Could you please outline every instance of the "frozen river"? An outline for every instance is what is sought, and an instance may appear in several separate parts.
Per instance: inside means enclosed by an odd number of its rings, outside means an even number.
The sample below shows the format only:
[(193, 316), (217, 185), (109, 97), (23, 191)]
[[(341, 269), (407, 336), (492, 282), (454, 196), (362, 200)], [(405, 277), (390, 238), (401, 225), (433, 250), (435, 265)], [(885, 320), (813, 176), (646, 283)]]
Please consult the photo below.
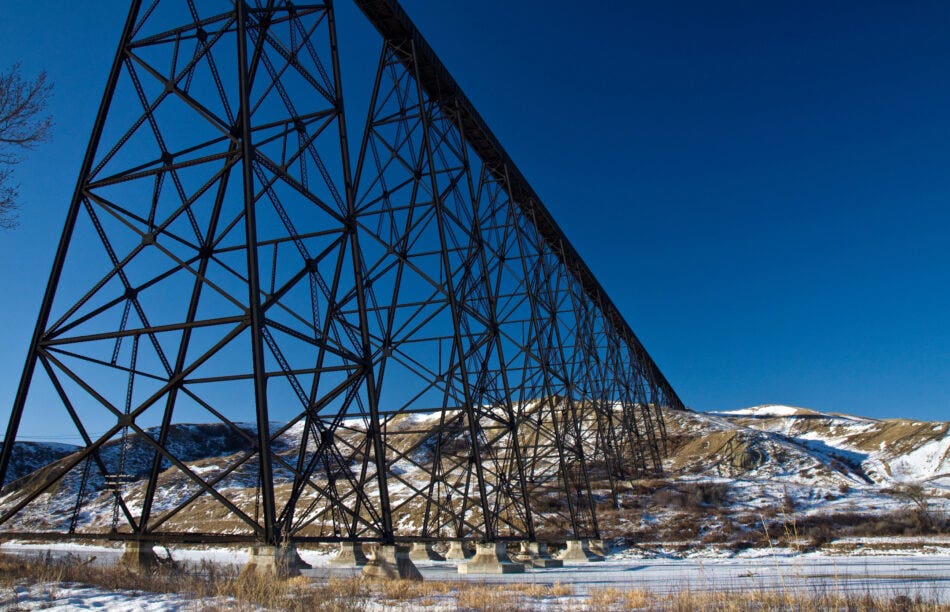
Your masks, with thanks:
[(640, 588), (660, 593), (688, 590), (805, 590), (813, 592), (867, 593), (916, 596), (950, 603), (950, 557), (826, 557), (808, 556), (804, 557), (770, 557), (727, 559), (625, 559), (530, 571), (524, 574), (487, 577), (459, 575), (444, 563), (420, 565), (424, 577), (436, 579), (472, 579), (496, 582), (516, 581), (559, 582), (572, 584), (579, 591), (591, 588)]

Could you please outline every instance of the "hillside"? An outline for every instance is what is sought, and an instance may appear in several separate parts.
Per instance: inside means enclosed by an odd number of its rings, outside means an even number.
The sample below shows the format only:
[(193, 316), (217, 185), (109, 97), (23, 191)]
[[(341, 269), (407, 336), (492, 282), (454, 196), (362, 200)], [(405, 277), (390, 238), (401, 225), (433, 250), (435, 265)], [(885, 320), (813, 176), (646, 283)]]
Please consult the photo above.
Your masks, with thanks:
[(653, 483), (655, 491), (648, 499), (639, 499), (645, 518), (638, 532), (646, 539), (704, 539), (707, 543), (739, 546), (761, 544), (765, 541), (800, 539), (817, 546), (835, 537), (896, 537), (947, 533), (950, 514), (950, 422), (917, 422), (904, 419), (873, 419), (778, 405), (768, 405), (720, 413), (667, 413), (666, 420), (670, 444), (666, 480)]
[(763, 481), (781, 479), (794, 484), (815, 487), (855, 486), (874, 489), (902, 484), (917, 484), (931, 488), (936, 492), (950, 492), (950, 422), (922, 422), (900, 419), (878, 420), (783, 406), (760, 406), (726, 413), (671, 413), (667, 415), (667, 426), (674, 446), (668, 467), (672, 473), (682, 475), (722, 476)]
[(761, 406), (720, 415), (737, 426), (767, 432), (814, 455), (822, 462), (851, 474), (870, 484), (889, 485), (904, 483), (917, 483), (950, 491), (950, 422), (922, 422), (905, 419), (890, 419), (876, 420), (840, 414), (826, 414), (806, 409), (783, 406)]
[(71, 454), (79, 448), (73, 445), (51, 442), (20, 442), (14, 445), (8, 472), (8, 481), (12, 482), (29, 475), (45, 466)]

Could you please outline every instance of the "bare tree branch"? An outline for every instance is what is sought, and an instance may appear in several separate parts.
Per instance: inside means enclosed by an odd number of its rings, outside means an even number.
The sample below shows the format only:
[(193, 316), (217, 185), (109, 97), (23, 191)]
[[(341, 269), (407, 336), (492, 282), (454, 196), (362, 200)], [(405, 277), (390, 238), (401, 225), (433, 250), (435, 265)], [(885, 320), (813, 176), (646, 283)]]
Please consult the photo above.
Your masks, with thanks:
[(8, 229), (16, 226), (18, 221), (17, 210), (19, 206), (19, 185), (13, 182), (13, 167), (23, 160), (26, 151), (49, 139), (52, 126), (52, 117), (45, 113), (53, 88), (44, 70), (33, 80), (24, 79), (18, 62), (4, 72), (0, 73), (0, 229)]

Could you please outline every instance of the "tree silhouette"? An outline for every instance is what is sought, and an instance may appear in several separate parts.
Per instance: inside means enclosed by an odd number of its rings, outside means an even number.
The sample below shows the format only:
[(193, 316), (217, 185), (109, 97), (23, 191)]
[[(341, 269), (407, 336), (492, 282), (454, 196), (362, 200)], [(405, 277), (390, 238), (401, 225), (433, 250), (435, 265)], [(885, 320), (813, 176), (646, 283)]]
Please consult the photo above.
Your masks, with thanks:
[(20, 64), (16, 63), (4, 72), (0, 73), (0, 229), (10, 229), (18, 224), (19, 185), (13, 181), (13, 168), (24, 159), (26, 151), (49, 138), (52, 125), (52, 117), (45, 112), (53, 87), (47, 79), (45, 71), (32, 80), (25, 79), (21, 74)]

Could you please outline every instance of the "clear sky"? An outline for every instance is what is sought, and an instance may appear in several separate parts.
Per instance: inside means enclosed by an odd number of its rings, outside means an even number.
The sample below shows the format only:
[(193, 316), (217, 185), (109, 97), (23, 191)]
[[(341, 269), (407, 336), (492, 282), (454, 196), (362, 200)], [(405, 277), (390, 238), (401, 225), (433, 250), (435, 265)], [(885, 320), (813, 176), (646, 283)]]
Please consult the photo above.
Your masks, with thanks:
[[(728, 410), (761, 403), (784, 403), (877, 417), (950, 418), (950, 143), (950, 4), (943, 2), (583, 2), (555, 0), (484, 0), (478, 3), (406, 0), (402, 3), (603, 284), (684, 401), (697, 410)], [(0, 417), (11, 402), (64, 217), (125, 13), (125, 2), (0, 1), (0, 66), (20, 60), (27, 75), (46, 69), (57, 87), (51, 109), (56, 123), (54, 140), (33, 153), (17, 174), (25, 204), (19, 229), (0, 233), (0, 280), (5, 294), (0, 353)], [(339, 0), (342, 27), (355, 15), (346, 0)], [(344, 63), (360, 40), (343, 40)]]

